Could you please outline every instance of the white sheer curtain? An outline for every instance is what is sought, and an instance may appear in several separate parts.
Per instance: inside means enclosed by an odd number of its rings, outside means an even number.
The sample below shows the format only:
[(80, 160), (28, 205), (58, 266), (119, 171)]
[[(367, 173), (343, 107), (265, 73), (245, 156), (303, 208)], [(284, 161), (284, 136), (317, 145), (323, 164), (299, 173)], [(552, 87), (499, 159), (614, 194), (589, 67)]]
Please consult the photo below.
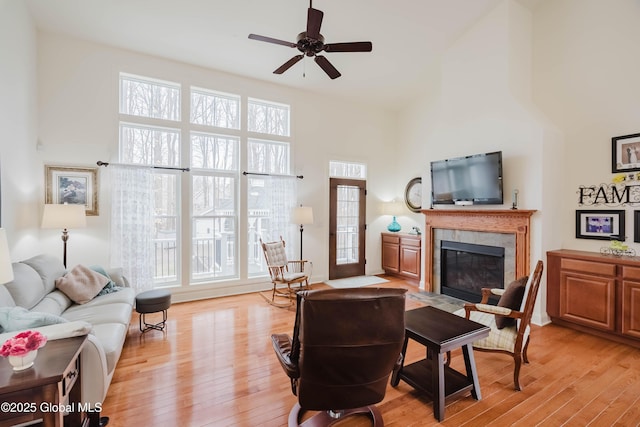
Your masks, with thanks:
[(153, 194), (153, 170), (148, 167), (121, 165), (112, 164), (108, 168), (110, 173), (111, 185), (111, 265), (122, 267), (126, 276), (137, 293), (154, 288), (154, 278), (153, 237), (154, 233), (153, 214), (154, 203)]
[(296, 246), (294, 232), (297, 227), (290, 222), (292, 208), (296, 207), (296, 200), (297, 178), (289, 176), (271, 176), (267, 178), (269, 192), (270, 208), (270, 230), (271, 234), (268, 238), (268, 241), (278, 240), (280, 236), (286, 241), (287, 255), (290, 259), (298, 259), (292, 255), (296, 253), (294, 250)]

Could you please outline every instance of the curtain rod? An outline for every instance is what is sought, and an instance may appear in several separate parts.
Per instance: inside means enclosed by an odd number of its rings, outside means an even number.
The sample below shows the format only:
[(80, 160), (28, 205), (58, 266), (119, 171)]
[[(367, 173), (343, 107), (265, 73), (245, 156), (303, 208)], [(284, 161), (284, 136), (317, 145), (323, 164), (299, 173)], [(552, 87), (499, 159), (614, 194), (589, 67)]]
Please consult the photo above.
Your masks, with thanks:
[[(148, 166), (153, 169), (172, 170), (179, 170), (185, 172), (189, 172), (190, 168), (165, 167), (160, 166)], [(109, 166), (110, 162), (97, 161), (97, 165), (100, 166), (105, 166), (105, 167)], [(145, 165), (126, 165), (128, 166), (132, 166), (145, 167)], [(124, 165), (122, 164), (115, 164), (114, 162), (114, 165)]]
[(303, 175), (295, 175), (297, 176), (292, 175), (272, 174), (264, 173), (250, 172), (244, 171), (241, 173), (245, 176), (250, 175), (264, 176), (285, 177), (290, 177), (299, 179), (303, 179)]

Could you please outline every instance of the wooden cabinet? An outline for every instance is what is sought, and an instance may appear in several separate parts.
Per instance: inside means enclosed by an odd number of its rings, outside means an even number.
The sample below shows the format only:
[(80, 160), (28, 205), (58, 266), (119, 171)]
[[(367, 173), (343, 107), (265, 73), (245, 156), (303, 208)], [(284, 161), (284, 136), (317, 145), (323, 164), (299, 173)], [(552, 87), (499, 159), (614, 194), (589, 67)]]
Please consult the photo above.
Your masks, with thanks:
[(640, 348), (640, 257), (617, 257), (591, 252), (568, 250), (558, 250), (547, 252), (547, 311), (553, 322), (635, 346)]
[(421, 272), (421, 237), (418, 235), (414, 235), (398, 233), (382, 233), (382, 266), (386, 274), (399, 276), (414, 282), (419, 281)]

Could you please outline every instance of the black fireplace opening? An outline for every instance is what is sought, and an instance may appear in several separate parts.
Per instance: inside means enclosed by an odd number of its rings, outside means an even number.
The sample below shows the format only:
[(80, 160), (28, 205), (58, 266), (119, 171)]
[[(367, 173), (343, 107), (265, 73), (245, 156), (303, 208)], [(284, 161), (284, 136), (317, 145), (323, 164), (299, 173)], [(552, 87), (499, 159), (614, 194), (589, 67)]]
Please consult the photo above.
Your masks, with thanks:
[[(474, 303), (481, 302), (481, 288), (504, 288), (504, 269), (505, 251), (504, 247), (500, 247), (442, 240), (440, 249), (441, 261), (441, 293), (447, 295)], [(499, 296), (491, 296), (489, 303), (495, 305), (499, 301)]]

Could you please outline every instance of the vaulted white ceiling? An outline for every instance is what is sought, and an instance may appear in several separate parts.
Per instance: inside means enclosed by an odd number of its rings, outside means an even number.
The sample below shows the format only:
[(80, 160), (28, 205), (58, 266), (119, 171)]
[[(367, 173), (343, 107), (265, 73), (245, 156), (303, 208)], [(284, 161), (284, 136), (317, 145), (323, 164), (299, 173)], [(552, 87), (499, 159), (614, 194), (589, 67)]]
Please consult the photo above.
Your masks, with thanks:
[[(321, 30), (326, 43), (357, 41), (370, 41), (374, 44), (372, 53), (326, 53), (327, 57), (342, 74), (340, 78), (331, 81), (311, 58), (306, 58), (280, 76), (271, 72), (299, 52), (292, 48), (248, 39), (248, 34), (254, 33), (296, 43), (296, 35), (305, 30), (309, 3), (304, 0), (26, 0), (38, 28), (131, 50), (266, 81), (308, 90), (357, 98), (367, 102), (375, 102), (394, 108), (400, 106), (425, 84), (430, 69), (437, 67), (440, 56), (467, 28), (503, 0), (315, 0), (312, 7), (325, 12)], [(538, 0), (519, 0), (529, 7)]]

